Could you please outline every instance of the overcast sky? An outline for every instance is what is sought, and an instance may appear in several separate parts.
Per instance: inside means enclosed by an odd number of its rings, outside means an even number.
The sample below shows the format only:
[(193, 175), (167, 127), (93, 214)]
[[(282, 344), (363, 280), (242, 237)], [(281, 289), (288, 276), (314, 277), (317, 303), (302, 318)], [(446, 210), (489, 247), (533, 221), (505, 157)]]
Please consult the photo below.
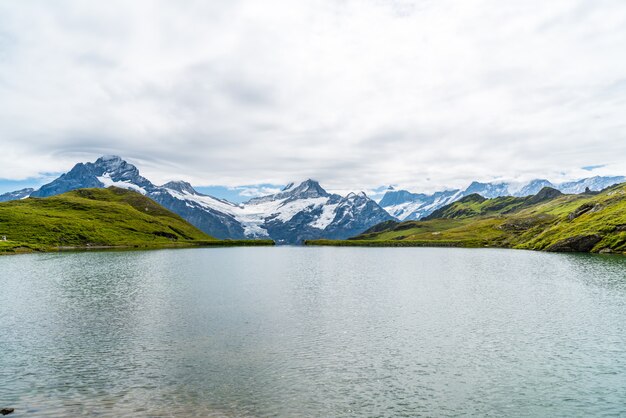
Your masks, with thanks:
[[(277, 185), (312, 177), (331, 190), (368, 190), (390, 184), (418, 192), (465, 186), (472, 180), (547, 178), (556, 181), (598, 174), (626, 174), (626, 0), (466, 0), (130, 1), (0, 0), (0, 177), (7, 185), (41, 181), (52, 173), (67, 171), (77, 161), (91, 161), (103, 154), (117, 154), (136, 164), (145, 176), (157, 183), (180, 178), (199, 186)], [(581, 167), (602, 166), (590, 171)]]

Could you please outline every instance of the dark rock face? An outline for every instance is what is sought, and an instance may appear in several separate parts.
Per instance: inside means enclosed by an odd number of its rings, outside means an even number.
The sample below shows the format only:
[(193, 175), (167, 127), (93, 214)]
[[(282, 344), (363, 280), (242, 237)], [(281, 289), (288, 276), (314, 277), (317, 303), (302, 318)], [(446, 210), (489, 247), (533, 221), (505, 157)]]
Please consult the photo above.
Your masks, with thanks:
[(595, 234), (591, 235), (580, 235), (568, 238), (560, 241), (546, 248), (547, 251), (556, 252), (590, 252), (596, 244), (602, 240), (602, 236)]
[(575, 219), (584, 214), (592, 210), (594, 206), (592, 204), (586, 203), (585, 203), (572, 212), (568, 214), (568, 218), (570, 221)]
[(30, 188), (26, 188), (17, 191), (5, 193), (1, 195), (0, 196), (0, 202), (10, 201), (15, 200), (19, 200), (30, 196), (34, 191), (34, 189)]

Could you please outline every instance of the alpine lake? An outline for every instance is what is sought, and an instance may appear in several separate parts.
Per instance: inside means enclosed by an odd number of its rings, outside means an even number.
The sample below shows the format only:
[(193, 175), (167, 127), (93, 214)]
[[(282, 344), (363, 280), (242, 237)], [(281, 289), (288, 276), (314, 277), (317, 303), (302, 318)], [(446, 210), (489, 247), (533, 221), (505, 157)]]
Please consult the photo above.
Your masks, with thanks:
[(556, 254), (517, 250), (430, 248), (240, 247), (117, 252), (113, 251), (32, 254), (0, 257), (0, 407), (16, 408), (12, 416), (56, 416), (361, 417), (469, 416), (550, 417), (626, 416), (626, 257), (579, 254)]

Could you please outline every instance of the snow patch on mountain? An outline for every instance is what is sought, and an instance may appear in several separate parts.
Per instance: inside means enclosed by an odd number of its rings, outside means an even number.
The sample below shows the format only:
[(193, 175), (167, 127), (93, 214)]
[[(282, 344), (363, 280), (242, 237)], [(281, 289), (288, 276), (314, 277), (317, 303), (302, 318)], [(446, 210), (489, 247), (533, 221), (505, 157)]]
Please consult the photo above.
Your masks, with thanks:
[(113, 186), (138, 192), (144, 195), (148, 192), (143, 188), (136, 185), (131, 182), (131, 180), (117, 181), (113, 180), (110, 173), (105, 173), (101, 176), (95, 177), (102, 183), (103, 187), (107, 188)]
[(323, 230), (335, 219), (336, 215), (336, 211), (339, 204), (328, 204), (323, 207), (322, 212), (317, 219), (310, 223), (311, 226), (318, 229)]

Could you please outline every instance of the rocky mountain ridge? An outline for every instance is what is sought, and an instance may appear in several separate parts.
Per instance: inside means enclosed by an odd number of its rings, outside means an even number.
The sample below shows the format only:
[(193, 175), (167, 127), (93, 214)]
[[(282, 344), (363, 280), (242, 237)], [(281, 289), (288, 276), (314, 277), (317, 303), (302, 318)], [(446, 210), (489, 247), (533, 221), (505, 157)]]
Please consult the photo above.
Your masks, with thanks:
[(37, 190), (25, 190), (2, 195), (7, 201), (29, 197), (47, 197), (82, 188), (103, 188), (114, 186), (139, 192), (177, 214), (207, 234), (221, 239), (270, 238), (281, 244), (299, 244), (305, 239), (328, 238), (342, 239), (357, 234), (380, 222), (392, 219), (390, 215), (363, 193), (344, 196), (328, 193), (316, 181), (309, 179), (298, 185), (292, 183), (277, 194), (255, 198), (241, 204), (237, 204), (197, 192), (190, 183), (175, 181), (158, 186), (141, 176), (138, 169), (118, 156), (102, 156), (94, 162), (78, 163), (68, 172)]

